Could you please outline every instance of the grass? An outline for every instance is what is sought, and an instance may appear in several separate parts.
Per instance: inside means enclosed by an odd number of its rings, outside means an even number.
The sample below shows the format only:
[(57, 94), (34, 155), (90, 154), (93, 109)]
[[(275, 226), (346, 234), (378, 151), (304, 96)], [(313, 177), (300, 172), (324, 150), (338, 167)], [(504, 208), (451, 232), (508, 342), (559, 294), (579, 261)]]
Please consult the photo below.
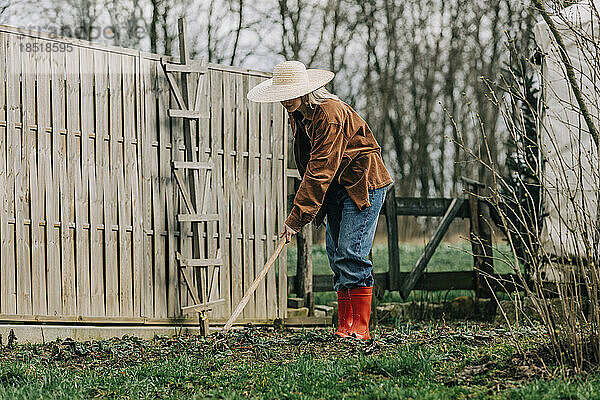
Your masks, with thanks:
[[(426, 272), (461, 271), (473, 270), (473, 260), (470, 243), (464, 241), (457, 243), (441, 243), (431, 259), (427, 267)], [(459, 296), (474, 296), (474, 291), (458, 290), (429, 292), (414, 291), (408, 300), (420, 301), (424, 300), (438, 302), (449, 300)], [(400, 243), (399, 247), (400, 271), (411, 271), (426, 245), (421, 246), (412, 244)], [(324, 245), (313, 245), (312, 257), (313, 267), (313, 274), (318, 275), (325, 274), (332, 275)], [(374, 273), (388, 272), (388, 249), (387, 244), (376, 244), (372, 248), (373, 255)], [(509, 246), (500, 244), (494, 251), (496, 273), (509, 273), (513, 270), (504, 260), (504, 254), (509, 253)], [(288, 276), (296, 276), (297, 248), (293, 245), (289, 245), (287, 253)], [(315, 304), (326, 304), (336, 299), (336, 295), (333, 291), (315, 293)], [(398, 302), (403, 301), (398, 293), (386, 292), (382, 302)]]
[[(427, 267), (427, 272), (458, 271), (473, 270), (473, 259), (470, 244), (465, 242), (458, 243), (441, 243), (431, 259)], [(424, 246), (400, 243), (399, 248), (400, 271), (411, 271), (423, 250)], [(312, 247), (313, 274), (332, 274), (324, 245), (319, 244)], [(379, 273), (388, 271), (388, 249), (387, 244), (374, 244), (373, 251), (374, 272)], [(508, 246), (503, 245), (495, 249), (496, 262), (495, 269), (497, 273), (507, 273), (511, 272), (510, 266), (500, 260), (503, 253), (508, 251)], [(287, 250), (288, 268), (288, 276), (295, 275), (296, 271), (297, 249), (294, 245), (290, 245)]]
[(551, 360), (545, 360), (547, 367), (543, 367), (536, 354), (546, 338), (541, 330), (522, 328), (514, 339), (503, 329), (483, 324), (465, 324), (450, 325), (431, 323), (382, 328), (374, 332), (375, 341), (366, 342), (333, 338), (330, 330), (274, 331), (270, 329), (247, 328), (225, 335), (215, 335), (205, 338), (195, 336), (163, 337), (147, 340), (128, 337), (117, 339), (80, 343), (67, 340), (41, 345), (18, 345), (0, 350), (0, 399), (156, 398), (183, 399), (217, 398), (222, 399), (254, 398), (267, 399), (338, 399), (349, 398), (372, 399), (559, 399), (585, 399), (600, 398), (600, 377), (594, 372), (575, 378), (558, 378)]

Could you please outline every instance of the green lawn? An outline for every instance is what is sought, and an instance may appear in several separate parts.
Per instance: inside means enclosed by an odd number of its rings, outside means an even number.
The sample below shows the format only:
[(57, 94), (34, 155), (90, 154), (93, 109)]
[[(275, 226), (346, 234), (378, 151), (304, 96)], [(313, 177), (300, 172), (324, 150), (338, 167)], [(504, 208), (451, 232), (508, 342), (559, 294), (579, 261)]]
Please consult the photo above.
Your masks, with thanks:
[[(315, 330), (275, 332), (271, 329), (245, 328), (227, 336), (215, 335), (205, 338), (195, 336), (157, 337), (153, 340), (142, 340), (130, 337), (83, 343), (68, 341), (37, 345), (18, 345), (0, 350), (0, 399), (76, 399), (80, 398), (161, 399), (247, 398), (266, 399), (341, 399), (345, 398), (376, 399), (585, 399), (600, 398), (600, 377), (592, 372), (577, 378), (560, 378), (551, 359), (545, 358), (543, 364), (538, 356), (546, 354), (540, 346), (547, 339), (541, 330), (523, 328), (514, 339), (503, 329), (483, 324), (448, 325), (433, 323), (405, 325), (374, 331), (375, 342), (333, 338), (330, 330)], [(517, 351), (517, 341), (524, 351)]]
[[(426, 271), (431, 272), (454, 271), (465, 271), (473, 269), (473, 260), (470, 243), (465, 241), (458, 243), (441, 243), (428, 264)], [(418, 259), (424, 248), (424, 245), (418, 245), (399, 243), (400, 257), (400, 271), (410, 271)], [(434, 301), (450, 300), (455, 297), (475, 294), (471, 291), (452, 290), (454, 291), (430, 292), (415, 291), (411, 295), (411, 300), (420, 300), (424, 299)], [(324, 274), (332, 274), (324, 245), (314, 245), (312, 254), (313, 268), (313, 274), (317, 275)], [(374, 273), (386, 272), (388, 268), (388, 253), (387, 244), (374, 244), (373, 251)], [(513, 270), (505, 260), (510, 251), (507, 245), (501, 244), (494, 248), (495, 268), (495, 273), (509, 273)], [(294, 276), (296, 272), (297, 249), (294, 245), (290, 245), (287, 250), (288, 276)], [(317, 304), (324, 304), (335, 299), (335, 292), (315, 293), (315, 300)], [(402, 301), (399, 294), (386, 292), (383, 301)]]
[[(427, 271), (432, 272), (450, 271), (473, 270), (473, 258), (471, 254), (471, 247), (469, 243), (463, 242), (459, 243), (441, 243), (428, 264)], [(410, 271), (418, 259), (424, 248), (424, 245), (420, 246), (411, 244), (399, 244), (400, 257), (400, 271)], [(314, 245), (312, 254), (313, 268), (313, 274), (332, 274), (324, 245)], [(374, 272), (384, 272), (388, 270), (388, 249), (386, 244), (374, 244), (373, 251)], [(494, 249), (495, 263), (495, 269), (497, 273), (511, 273), (511, 267), (503, 261), (505, 253), (509, 251), (508, 245), (501, 245)], [(288, 247), (287, 253), (288, 267), (288, 275), (295, 275), (296, 271), (297, 248), (293, 244)]]

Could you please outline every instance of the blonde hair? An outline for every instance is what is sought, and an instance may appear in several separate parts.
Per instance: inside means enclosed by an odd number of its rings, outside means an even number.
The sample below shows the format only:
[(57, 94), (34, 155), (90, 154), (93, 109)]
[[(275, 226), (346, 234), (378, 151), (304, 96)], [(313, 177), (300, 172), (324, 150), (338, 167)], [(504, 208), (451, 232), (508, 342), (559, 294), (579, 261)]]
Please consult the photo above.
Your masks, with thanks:
[(339, 97), (331, 93), (323, 86), (323, 87), (317, 89), (301, 97), (302, 102), (308, 107), (313, 108), (317, 105), (321, 104), (327, 99), (335, 99), (339, 100)]

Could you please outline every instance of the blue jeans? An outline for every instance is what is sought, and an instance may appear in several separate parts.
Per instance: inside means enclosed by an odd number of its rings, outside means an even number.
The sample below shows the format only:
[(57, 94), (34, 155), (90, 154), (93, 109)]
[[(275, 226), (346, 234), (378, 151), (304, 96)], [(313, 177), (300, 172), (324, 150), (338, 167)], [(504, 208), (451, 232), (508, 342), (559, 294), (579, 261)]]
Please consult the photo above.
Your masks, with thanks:
[(337, 184), (328, 192), (323, 205), (326, 207), (327, 222), (326, 227), (326, 248), (330, 266), (334, 274), (333, 281), (333, 289), (337, 291), (359, 287), (366, 287), (373, 286), (374, 280), (372, 275), (373, 265), (368, 256), (372, 246), (379, 214), (385, 198), (387, 186), (369, 191), (369, 201), (371, 206), (361, 212), (348, 195), (344, 187)]

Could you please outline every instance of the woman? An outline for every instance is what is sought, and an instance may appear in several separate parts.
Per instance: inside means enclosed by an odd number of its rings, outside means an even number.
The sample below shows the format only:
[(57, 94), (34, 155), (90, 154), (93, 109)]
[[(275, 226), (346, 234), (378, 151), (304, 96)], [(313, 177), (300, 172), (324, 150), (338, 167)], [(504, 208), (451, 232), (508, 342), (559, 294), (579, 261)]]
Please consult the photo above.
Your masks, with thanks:
[(333, 78), (334, 72), (307, 68), (299, 61), (285, 61), (274, 67), (273, 77), (252, 88), (247, 95), (248, 99), (257, 102), (273, 102), (280, 101), (287, 111), (294, 138), (294, 154), (302, 179), (294, 200), (294, 204), (281, 235), (288, 241), (305, 225), (312, 221), (318, 226), (327, 215), (326, 234), (326, 247), (331, 269), (334, 273), (333, 288), (337, 292), (339, 324), (335, 334), (341, 337), (352, 336), (370, 340), (369, 324), (373, 283), (372, 262), (367, 258), (373, 242), (379, 213), (385, 197), (386, 191), (392, 180), (381, 159), (381, 149), (365, 121), (348, 105), (322, 87)]

